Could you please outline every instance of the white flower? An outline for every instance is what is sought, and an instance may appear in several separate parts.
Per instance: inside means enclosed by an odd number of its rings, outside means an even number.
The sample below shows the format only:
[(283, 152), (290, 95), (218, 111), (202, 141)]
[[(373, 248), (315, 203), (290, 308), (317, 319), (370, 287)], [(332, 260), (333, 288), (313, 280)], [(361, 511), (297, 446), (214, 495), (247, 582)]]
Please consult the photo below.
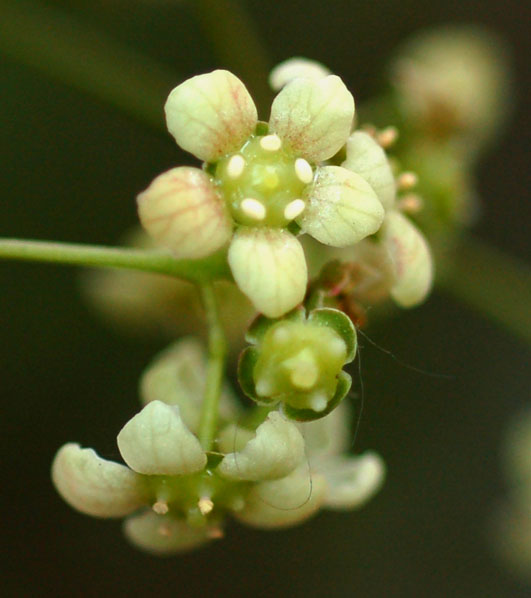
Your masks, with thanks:
[(273, 90), (278, 91), (283, 87), (294, 79), (300, 77), (318, 80), (331, 74), (330, 70), (320, 63), (315, 61), (304, 58), (290, 58), (277, 65), (271, 72), (269, 78), (270, 85)]
[(333, 75), (314, 78), (298, 77), (290, 81), (274, 99), (268, 125), (259, 122), (255, 106), (243, 83), (228, 71), (219, 70), (187, 80), (172, 91), (166, 104), (168, 129), (180, 146), (206, 162), (205, 169), (177, 168), (160, 175), (138, 199), (140, 219), (144, 227), (156, 242), (172, 250), (177, 257), (198, 258), (209, 254), (231, 241), (228, 256), (235, 281), (259, 310), (269, 317), (279, 317), (301, 302), (306, 291), (307, 269), (302, 248), (291, 231), (297, 226), (323, 243), (339, 247), (351, 245), (378, 230), (384, 217), (384, 210), (373, 188), (359, 175), (340, 167), (318, 165), (336, 154), (345, 143), (350, 133), (354, 115), (354, 100), (339, 77)]

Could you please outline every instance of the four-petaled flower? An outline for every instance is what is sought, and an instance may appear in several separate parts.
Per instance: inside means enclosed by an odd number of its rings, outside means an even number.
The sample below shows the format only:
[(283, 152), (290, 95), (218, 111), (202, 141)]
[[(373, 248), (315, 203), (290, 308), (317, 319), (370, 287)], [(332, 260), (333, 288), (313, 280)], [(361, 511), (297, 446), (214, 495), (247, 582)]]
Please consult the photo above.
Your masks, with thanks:
[(354, 115), (354, 100), (339, 77), (331, 75), (318, 80), (300, 77), (290, 81), (274, 99), (268, 124), (259, 121), (255, 105), (243, 83), (228, 71), (218, 70), (186, 80), (171, 92), (165, 107), (168, 129), (180, 146), (205, 162), (204, 168), (178, 167), (162, 174), (138, 197), (139, 216), (144, 227), (157, 243), (168, 248), (179, 258), (199, 258), (216, 251), (230, 241), (228, 259), (236, 283), (262, 313), (270, 317), (279, 317), (301, 302), (306, 291), (307, 269), (303, 249), (294, 235), (301, 231), (328, 245), (343, 247), (354, 244), (379, 230), (385, 212), (374, 190), (365, 178), (345, 168), (319, 164), (333, 157), (346, 142), (350, 134)]

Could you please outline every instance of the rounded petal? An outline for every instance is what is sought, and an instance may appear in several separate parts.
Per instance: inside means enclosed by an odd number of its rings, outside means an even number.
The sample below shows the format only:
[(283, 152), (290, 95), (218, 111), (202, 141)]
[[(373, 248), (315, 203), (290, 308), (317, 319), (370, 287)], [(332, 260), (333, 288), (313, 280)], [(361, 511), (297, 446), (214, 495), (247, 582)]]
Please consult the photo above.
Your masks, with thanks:
[(321, 506), (325, 496), (327, 486), (324, 477), (318, 474), (310, 474), (307, 464), (303, 464), (285, 478), (277, 480), (262, 482), (253, 487), (248, 495), (245, 507), (233, 515), (239, 520), (251, 526), (265, 529), (292, 526), (300, 523), (315, 514)]
[(350, 436), (351, 432), (352, 417), (350, 405), (347, 401), (343, 401), (330, 413), (326, 416), (317, 420), (298, 424), (304, 438), (306, 450), (311, 465), (316, 461), (320, 460), (347, 450), (351, 440)]
[(254, 103), (245, 86), (235, 75), (225, 70), (215, 70), (215, 71), (190, 78), (171, 91), (165, 106), (166, 119), (168, 129), (180, 146), (201, 160), (211, 162), (232, 151), (238, 149), (253, 132), (257, 122), (257, 111)]
[(146, 511), (138, 515), (128, 518), (124, 523), (123, 528), (125, 536), (137, 547), (157, 555), (174, 554), (194, 549), (209, 541), (209, 527), (196, 528), (189, 526), (186, 522), (176, 519), (170, 515), (158, 515), (151, 511)]
[(367, 181), (359, 175), (341, 167), (333, 166), (325, 166), (317, 170), (315, 181), (313, 185), (308, 187), (306, 193), (308, 200), (306, 209), (298, 220), (303, 231), (309, 234), (322, 243), (338, 247), (343, 247), (354, 244), (366, 237), (377, 232), (381, 225), (384, 217), (384, 210), (374, 191)]
[[(147, 404), (153, 401), (158, 400), (170, 405), (177, 405), (180, 411), (180, 415), (184, 423), (190, 430), (194, 431), (198, 429), (206, 376), (206, 356), (202, 343), (194, 337), (185, 337), (174, 343), (156, 356), (144, 371), (140, 380), (140, 394), (142, 403)], [(228, 388), (223, 387), (220, 399), (220, 415), (226, 420), (237, 416), (238, 408), (234, 397)]]
[(331, 74), (330, 70), (318, 62), (304, 58), (295, 57), (284, 61), (276, 66), (271, 72), (269, 78), (269, 84), (273, 90), (278, 91), (283, 87), (294, 79), (302, 77), (315, 80), (321, 79)]
[(139, 217), (143, 227), (158, 245), (168, 248), (179, 258), (199, 258), (209, 255), (224, 245), (231, 237), (232, 225), (225, 205), (207, 174), (198, 169), (189, 167), (177, 167), (158, 176), (145, 191), (137, 197)]
[(298, 78), (289, 83), (277, 96), (272, 105), (269, 127), (270, 133), (276, 133), (299, 156), (313, 162), (317, 162), (331, 158), (345, 143), (350, 134), (354, 116), (354, 99), (339, 77), (332, 75), (317, 80)]
[(160, 401), (153, 401), (145, 407), (124, 426), (118, 435), (117, 441), (120, 452), (126, 463), (136, 472), (148, 475), (174, 475), (187, 474), (199, 471), (206, 465), (206, 456), (198, 440), (190, 431), (182, 421), (178, 407), (168, 405)]
[(58, 492), (69, 505), (83, 513), (97, 517), (122, 517), (136, 510), (145, 503), (140, 479), (136, 474), (123, 465), (100, 458), (93, 449), (86, 448), (82, 449), (78, 444), (68, 443), (57, 452), (52, 465), (52, 480)]
[(433, 263), (431, 254), (426, 240), (417, 227), (398, 211), (392, 211), (387, 214), (382, 229), (382, 235), (383, 241), (387, 246), (395, 267), (396, 281), (391, 290), (391, 295), (398, 304), (404, 307), (410, 307), (419, 303), (424, 300), (431, 289), (433, 281)]
[(271, 412), (266, 420), (257, 428), (255, 437), (247, 443), (243, 450), (226, 455), (216, 470), (223, 476), (231, 479), (255, 481), (276, 479), (286, 476), (298, 466), (304, 456), (304, 440), (296, 425), (283, 418), (279, 412)]
[(381, 146), (367, 133), (360, 131), (356, 131), (349, 138), (347, 142), (346, 159), (342, 164), (342, 166), (360, 175), (369, 183), (376, 193), (385, 210), (389, 210), (394, 205), (396, 192), (396, 188), (395, 179), (389, 161), (385, 152)]
[(381, 457), (375, 453), (368, 452), (358, 457), (333, 457), (323, 462), (319, 469), (321, 474), (325, 477), (328, 484), (328, 489), (325, 500), (324, 506), (330, 509), (352, 509), (360, 507), (376, 494), (381, 487), (385, 477), (385, 465)]
[(264, 228), (241, 227), (236, 233), (229, 248), (228, 259), (235, 281), (242, 292), (246, 294), (258, 310), (269, 317), (279, 317), (293, 308), (303, 300), (306, 291), (307, 277), (307, 268), (303, 250), (297, 239), (290, 233), (284, 230)]

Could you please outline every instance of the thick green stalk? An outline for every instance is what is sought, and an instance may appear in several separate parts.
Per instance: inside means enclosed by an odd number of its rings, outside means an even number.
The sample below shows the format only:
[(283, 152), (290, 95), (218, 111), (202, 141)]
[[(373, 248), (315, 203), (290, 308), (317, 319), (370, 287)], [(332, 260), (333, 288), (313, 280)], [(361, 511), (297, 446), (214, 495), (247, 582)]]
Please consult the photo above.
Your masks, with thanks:
[(206, 258), (195, 260), (177, 260), (169, 253), (156, 250), (144, 250), (41, 241), (10, 239), (0, 239), (0, 259), (47, 262), (51, 263), (77, 265), (91, 267), (105, 267), (131, 269), (163, 274), (187, 280), (193, 282), (202, 282), (222, 278), (230, 278), (230, 272), (228, 268), (225, 252), (219, 252)]
[(209, 330), (208, 343), (208, 362), (206, 380), (198, 436), (202, 446), (205, 451), (211, 450), (215, 437), (218, 419), (219, 403), (224, 374), (226, 350), (227, 350), (225, 336), (213, 288), (209, 282), (199, 285), (200, 292), (206, 315)]

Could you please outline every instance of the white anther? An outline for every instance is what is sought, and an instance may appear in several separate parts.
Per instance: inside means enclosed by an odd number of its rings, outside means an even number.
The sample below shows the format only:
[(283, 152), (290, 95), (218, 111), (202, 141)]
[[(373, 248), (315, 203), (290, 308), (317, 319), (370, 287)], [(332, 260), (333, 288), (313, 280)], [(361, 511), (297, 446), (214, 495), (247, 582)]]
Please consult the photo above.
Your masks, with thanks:
[(340, 356), (346, 353), (346, 345), (343, 340), (339, 338), (335, 338), (330, 340), (328, 344), (328, 348), (331, 353), (336, 356)]
[(293, 357), (284, 361), (283, 365), (290, 373), (290, 380), (293, 385), (302, 390), (308, 390), (312, 388), (318, 380), (319, 374), (319, 367), (313, 353), (310, 349), (307, 348), (302, 350)]
[(310, 183), (313, 179), (313, 171), (311, 166), (306, 160), (302, 158), (298, 158), (295, 162), (295, 170), (296, 174), (300, 181), (306, 184)]
[(230, 178), (236, 179), (242, 174), (246, 164), (245, 159), (240, 155), (238, 154), (231, 157), (228, 163), (227, 168), (227, 173)]
[(272, 386), (268, 380), (263, 378), (259, 380), (258, 380), (256, 384), (256, 391), (259, 396), (269, 396), (272, 394), (273, 390)]
[(423, 202), (421, 197), (413, 193), (409, 193), (401, 198), (398, 204), (398, 208), (402, 211), (409, 214), (415, 214), (421, 211), (423, 206)]
[(163, 500), (159, 500), (153, 504), (152, 508), (154, 512), (160, 515), (162, 515), (166, 514), (169, 510), (169, 508), (167, 502)]
[(246, 198), (241, 201), (240, 207), (244, 214), (256, 220), (263, 220), (266, 215), (266, 209), (264, 205), (259, 201), (253, 198)]
[(287, 204), (284, 210), (284, 217), (288, 220), (292, 220), (300, 215), (304, 211), (306, 203), (301, 199), (297, 199)]
[(416, 186), (418, 182), (418, 176), (413, 172), (404, 172), (399, 175), (397, 182), (399, 189), (404, 190), (408, 190)]
[(213, 510), (214, 504), (212, 500), (208, 497), (204, 496), (206, 497), (201, 497), (198, 502), (198, 506), (199, 510), (203, 516), (207, 515), (208, 514)]
[(280, 149), (282, 142), (280, 138), (275, 134), (270, 134), (272, 135), (267, 135), (261, 138), (260, 144), (263, 149), (267, 151), (276, 151)]
[(325, 395), (321, 393), (316, 393), (310, 400), (310, 406), (313, 411), (320, 412), (326, 409), (328, 402)]

